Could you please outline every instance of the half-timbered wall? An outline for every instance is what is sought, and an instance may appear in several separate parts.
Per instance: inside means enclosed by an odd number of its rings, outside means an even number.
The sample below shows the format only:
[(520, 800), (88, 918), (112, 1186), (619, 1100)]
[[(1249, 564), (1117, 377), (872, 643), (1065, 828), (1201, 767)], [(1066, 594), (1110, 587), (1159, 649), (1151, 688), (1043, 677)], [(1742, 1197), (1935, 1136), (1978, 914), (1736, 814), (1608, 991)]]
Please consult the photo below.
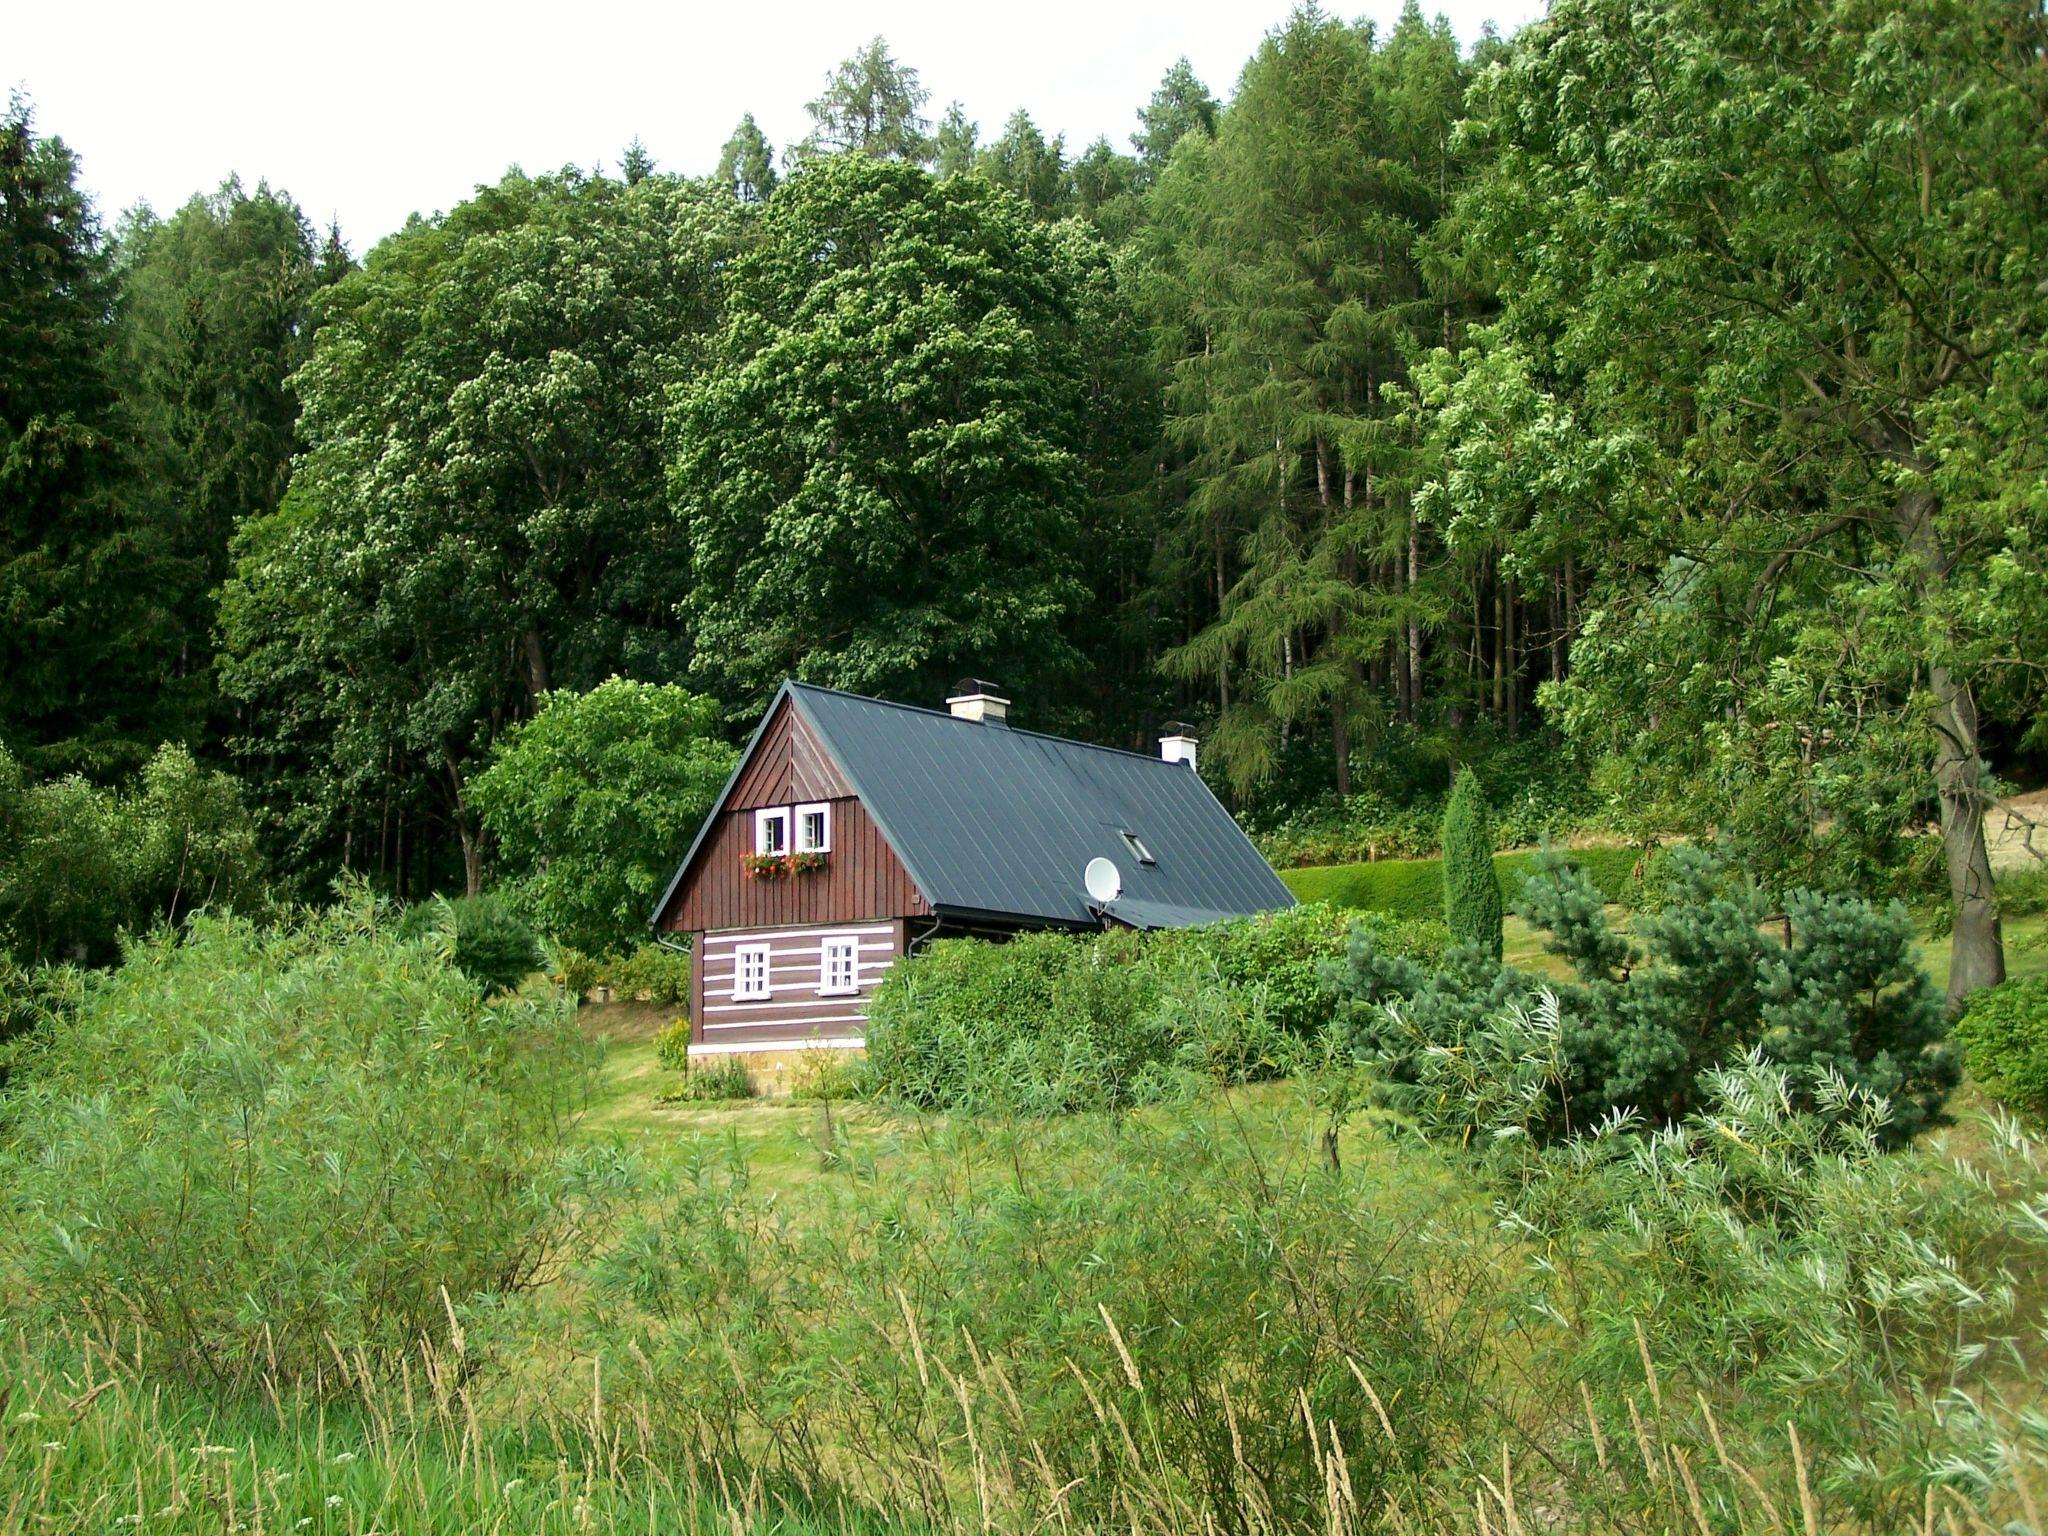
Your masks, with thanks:
[[(702, 935), (693, 956), (692, 1054), (756, 1051), (807, 1045), (858, 1044), (864, 1037), (865, 1013), (869, 996), (904, 950), (906, 923), (896, 921), (753, 928)], [(856, 990), (851, 994), (824, 995), (823, 948), (828, 939), (849, 940), (856, 946)], [(754, 946), (766, 947), (768, 997), (738, 996), (740, 949)]]

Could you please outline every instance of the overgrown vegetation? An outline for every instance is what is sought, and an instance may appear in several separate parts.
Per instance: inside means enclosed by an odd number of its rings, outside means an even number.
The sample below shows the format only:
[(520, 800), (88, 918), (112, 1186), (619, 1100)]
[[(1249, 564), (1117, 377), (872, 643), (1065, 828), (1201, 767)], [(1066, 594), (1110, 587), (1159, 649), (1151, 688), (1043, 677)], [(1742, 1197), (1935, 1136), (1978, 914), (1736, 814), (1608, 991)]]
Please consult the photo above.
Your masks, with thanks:
[(491, 893), (482, 896), (457, 898), (438, 897), (407, 909), (397, 925), (400, 937), (432, 944), (456, 969), (487, 991), (513, 991), (544, 961), (540, 941), (519, 905), (507, 894)]
[[(875, 994), (868, 1015), (868, 1072), (875, 1092), (916, 1107), (1044, 1113), (1119, 1108), (1181, 1096), (1197, 1087), (1254, 1081), (1278, 1074), (1328, 1021), (1333, 1000), (1320, 972), (1340, 952), (1348, 919), (1327, 907), (1303, 906), (1211, 928), (1149, 934), (1119, 930), (1083, 937), (1052, 933), (1023, 934), (1004, 943), (944, 939), (896, 967)], [(1429, 930), (1366, 919), (1384, 943), (1401, 952), (1440, 952), (1442, 939)]]
[(1584, 1131), (1618, 1114), (1656, 1125), (1680, 1124), (1699, 1107), (1710, 1076), (1756, 1051), (1783, 1074), (1793, 1104), (1803, 1109), (1848, 1090), (1885, 1102), (1884, 1134), (1896, 1142), (1937, 1121), (1960, 1072), (1939, 996), (1915, 960), (1911, 921), (1904, 907), (1799, 890), (1774, 919), (1760, 892), (1704, 848), (1672, 849), (1667, 866), (1667, 906), (1638, 917), (1626, 937), (1611, 928), (1593, 884), (1558, 855), (1547, 856), (1516, 907), (1545, 937), (1546, 948), (1571, 964), (1578, 979), (1562, 987), (1502, 965), (1481, 946), (1462, 945), (1436, 973), (1383, 951), (1369, 927), (1353, 932), (1341, 981), (1340, 1030), (1398, 1107), (1415, 1116), (1464, 1118), (1460, 1138), (1489, 1132), (1485, 1105), (1518, 1104), (1517, 1131), (1548, 1140)]
[(291, 928), (260, 930), (239, 919), (199, 917), (181, 942), (166, 933), (133, 946), (119, 969), (89, 979), (64, 1027), (40, 1033), (7, 1089), (0, 1155), (7, 1195), (0, 1247), (14, 1319), (54, 1334), (74, 1329), (110, 1350), (141, 1349), (145, 1366), (188, 1384), (248, 1391), (265, 1379), (301, 1391), (343, 1390), (353, 1370), (395, 1373), (423, 1338), (447, 1344), (457, 1305), (532, 1288), (589, 1238), (612, 1160), (598, 1152), (569, 1153), (563, 1141), (589, 1066), (564, 1010), (550, 1003), (485, 1004), (459, 972), (385, 930), (375, 905), (362, 898)]

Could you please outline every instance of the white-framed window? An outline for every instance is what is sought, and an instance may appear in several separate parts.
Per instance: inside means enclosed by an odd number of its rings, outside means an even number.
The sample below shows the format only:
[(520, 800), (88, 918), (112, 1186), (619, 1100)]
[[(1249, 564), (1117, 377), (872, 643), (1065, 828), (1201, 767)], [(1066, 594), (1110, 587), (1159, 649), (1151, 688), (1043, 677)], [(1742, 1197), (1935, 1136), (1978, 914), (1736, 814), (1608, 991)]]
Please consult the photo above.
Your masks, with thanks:
[(858, 938), (847, 935), (829, 935), (821, 940), (819, 994), (823, 996), (850, 995), (858, 992)]
[(787, 854), (790, 850), (790, 812), (786, 806), (756, 810), (755, 814), (755, 831), (754, 850), (757, 855), (766, 856)]
[(795, 851), (803, 853), (822, 853), (831, 850), (831, 806), (827, 803), (799, 804), (795, 809)]
[(734, 946), (734, 978), (732, 995), (735, 1001), (767, 999), (771, 996), (770, 973), (770, 946), (766, 943), (745, 943)]

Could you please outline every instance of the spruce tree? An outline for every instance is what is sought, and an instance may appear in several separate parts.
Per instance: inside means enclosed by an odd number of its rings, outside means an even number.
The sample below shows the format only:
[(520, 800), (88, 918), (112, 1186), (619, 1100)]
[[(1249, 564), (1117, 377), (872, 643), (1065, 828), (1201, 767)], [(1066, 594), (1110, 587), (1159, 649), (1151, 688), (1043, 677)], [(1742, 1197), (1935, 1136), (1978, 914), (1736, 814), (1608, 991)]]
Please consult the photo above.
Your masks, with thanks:
[(1497, 961), (1503, 953), (1503, 904), (1493, 862), (1494, 834), (1492, 819), (1478, 776), (1469, 770), (1458, 775), (1445, 813), (1442, 830), (1442, 869), (1445, 917), (1453, 942), (1477, 942)]
[(714, 178), (720, 185), (730, 188), (743, 203), (764, 203), (775, 189), (778, 180), (771, 145), (749, 111), (743, 117), (723, 147)]

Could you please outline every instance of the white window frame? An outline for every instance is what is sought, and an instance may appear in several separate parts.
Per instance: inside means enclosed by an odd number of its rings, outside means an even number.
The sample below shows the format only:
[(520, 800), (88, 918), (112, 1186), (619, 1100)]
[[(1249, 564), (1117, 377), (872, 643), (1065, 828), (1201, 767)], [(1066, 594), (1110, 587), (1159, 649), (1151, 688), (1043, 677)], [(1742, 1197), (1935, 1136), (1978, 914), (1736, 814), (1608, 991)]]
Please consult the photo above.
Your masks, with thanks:
[[(794, 809), (793, 834), (794, 840), (793, 851), (801, 853), (828, 853), (832, 844), (832, 814), (829, 802), (813, 802), (797, 805)], [(804, 843), (807, 818), (814, 814), (820, 819), (821, 840), (813, 845)]]
[[(792, 825), (790, 809), (786, 807), (772, 807), (756, 810), (754, 814), (754, 851), (757, 856), (785, 855), (792, 851)], [(781, 828), (780, 847), (770, 846), (767, 829), (778, 822)]]
[[(850, 996), (859, 993), (860, 941), (853, 935), (834, 934), (825, 936), (820, 940), (818, 996)], [(834, 977), (835, 951), (843, 964), (844, 980), (836, 983)]]
[[(772, 950), (767, 942), (736, 944), (733, 953), (733, 981), (731, 995), (734, 1001), (766, 1000), (772, 996)], [(750, 974), (758, 970), (758, 975)]]

